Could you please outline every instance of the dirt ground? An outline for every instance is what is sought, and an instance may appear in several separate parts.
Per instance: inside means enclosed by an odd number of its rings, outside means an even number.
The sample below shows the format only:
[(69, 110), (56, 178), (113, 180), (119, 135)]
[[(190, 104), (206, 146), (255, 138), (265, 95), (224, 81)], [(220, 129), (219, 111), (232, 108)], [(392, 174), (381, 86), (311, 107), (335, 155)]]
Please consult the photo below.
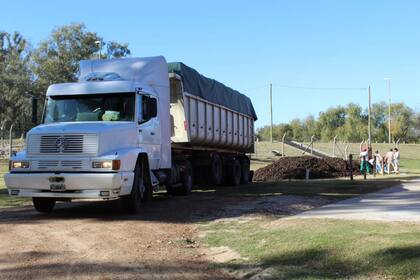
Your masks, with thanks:
[(7, 279), (229, 279), (234, 278), (226, 272), (218, 270), (215, 265), (226, 253), (222, 249), (218, 258), (218, 248), (207, 248), (201, 243), (196, 223), (219, 220), (249, 218), (260, 215), (273, 215), (280, 216), (293, 214), (328, 203), (328, 199), (317, 197), (304, 197), (289, 195), (283, 195), (256, 197), (236, 196), (223, 196), (211, 191), (198, 191), (187, 197), (172, 197), (165, 194), (158, 194), (150, 204), (138, 215), (127, 215), (119, 210), (118, 202), (82, 203), (64, 203), (59, 205), (53, 214), (39, 214), (30, 207), (23, 207), (0, 209), (0, 279)]

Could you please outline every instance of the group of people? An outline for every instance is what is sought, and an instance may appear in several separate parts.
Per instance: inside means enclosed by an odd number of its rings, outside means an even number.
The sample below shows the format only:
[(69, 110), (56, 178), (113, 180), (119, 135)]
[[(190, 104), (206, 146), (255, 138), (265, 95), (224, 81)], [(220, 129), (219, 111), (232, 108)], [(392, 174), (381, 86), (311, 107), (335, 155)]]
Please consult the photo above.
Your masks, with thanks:
[(391, 149), (382, 156), (377, 149), (373, 155), (372, 152), (372, 148), (371, 147), (365, 148), (360, 152), (360, 170), (363, 174), (364, 170), (368, 173), (373, 173), (373, 166), (375, 166), (375, 173), (386, 173), (390, 174), (391, 172), (399, 174), (400, 170), (400, 152), (398, 148)]

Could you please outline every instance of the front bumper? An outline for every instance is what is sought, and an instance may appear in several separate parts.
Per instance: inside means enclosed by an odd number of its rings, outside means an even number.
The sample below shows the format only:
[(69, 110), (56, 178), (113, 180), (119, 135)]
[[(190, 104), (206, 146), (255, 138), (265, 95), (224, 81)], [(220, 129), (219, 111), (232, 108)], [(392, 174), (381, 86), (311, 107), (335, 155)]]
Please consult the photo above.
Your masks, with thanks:
[[(22, 197), (51, 197), (69, 199), (114, 199), (130, 193), (133, 182), (134, 172), (120, 172), (116, 173), (30, 173), (7, 173), (4, 178), (10, 195)], [(65, 186), (65, 191), (51, 191), (51, 178), (61, 177)]]

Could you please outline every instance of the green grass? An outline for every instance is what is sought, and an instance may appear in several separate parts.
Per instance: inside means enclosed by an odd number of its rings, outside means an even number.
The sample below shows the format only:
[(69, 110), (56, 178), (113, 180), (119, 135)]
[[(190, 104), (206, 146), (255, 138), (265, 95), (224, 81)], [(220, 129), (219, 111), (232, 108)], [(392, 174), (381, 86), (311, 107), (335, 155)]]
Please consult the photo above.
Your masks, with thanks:
[(405, 159), (401, 161), (401, 165), (400, 168), (402, 172), (404, 172), (420, 174), (420, 160), (416, 159)]
[[(247, 220), (213, 221), (199, 223), (199, 229), (204, 235), (202, 241), (209, 247), (228, 247), (240, 254), (242, 259), (215, 265), (230, 271), (240, 278), (249, 278), (263, 272), (263, 279), (346, 279), (350, 278), (361, 279), (371, 278), (378, 279), (397, 279), (420, 278), (420, 224), (328, 220), (318, 219), (284, 219), (271, 215), (261, 215), (257, 218)], [(380, 176), (375, 179), (361, 180), (334, 179), (303, 181), (304, 180), (285, 181), (274, 183), (259, 183), (237, 188), (229, 187), (216, 189), (216, 193), (224, 196), (258, 196), (292, 194), (302, 196), (318, 196), (327, 198), (331, 201), (344, 199), (379, 190), (396, 184), (402, 179), (407, 180), (411, 177)]]
[(4, 160), (0, 160), (0, 208), (18, 206), (24, 205), (29, 203), (29, 199), (25, 198), (22, 198), (10, 197), (5, 186), (4, 181), (4, 175), (7, 171), (8, 167), (8, 161)]
[(409, 279), (420, 278), (420, 225), (416, 224), (329, 220), (313, 219), (282, 219), (270, 223), (263, 220), (255, 220), (247, 223), (227, 222), (201, 225), (200, 229), (207, 232), (204, 241), (210, 246), (227, 246), (241, 254), (242, 261), (233, 261), (219, 266), (237, 273), (241, 270), (250, 272), (246, 277), (250, 277), (256, 273), (255, 269), (270, 269), (264, 279), (345, 279), (349, 278), (364, 279)]

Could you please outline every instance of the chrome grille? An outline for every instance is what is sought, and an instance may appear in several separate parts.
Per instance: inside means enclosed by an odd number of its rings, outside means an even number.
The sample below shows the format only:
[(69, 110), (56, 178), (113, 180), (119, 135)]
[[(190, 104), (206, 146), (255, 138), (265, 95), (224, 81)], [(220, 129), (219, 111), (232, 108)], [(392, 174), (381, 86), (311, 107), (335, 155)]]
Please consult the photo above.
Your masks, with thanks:
[(73, 160), (69, 161), (71, 160), (65, 160), (67, 161), (62, 161), (61, 164), (63, 167), (80, 168), (82, 167), (82, 161)]
[(45, 169), (53, 167), (58, 167), (59, 163), (59, 161), (53, 160), (47, 160), (49, 161), (45, 160), (47, 161), (38, 161), (38, 165), (37, 165), (39, 169)]
[(81, 169), (83, 166), (83, 162), (80, 160), (65, 160), (61, 161), (55, 160), (40, 160), (36, 162), (36, 164), (37, 168), (41, 170), (51, 169), (56, 170)]
[(56, 134), (52, 135), (34, 135), (30, 136), (28, 143), (28, 154), (40, 154), (49, 155), (56, 154), (79, 155), (83, 154), (92, 155), (96, 155), (98, 147), (97, 140), (97, 136), (94, 134), (69, 134), (61, 135)]

